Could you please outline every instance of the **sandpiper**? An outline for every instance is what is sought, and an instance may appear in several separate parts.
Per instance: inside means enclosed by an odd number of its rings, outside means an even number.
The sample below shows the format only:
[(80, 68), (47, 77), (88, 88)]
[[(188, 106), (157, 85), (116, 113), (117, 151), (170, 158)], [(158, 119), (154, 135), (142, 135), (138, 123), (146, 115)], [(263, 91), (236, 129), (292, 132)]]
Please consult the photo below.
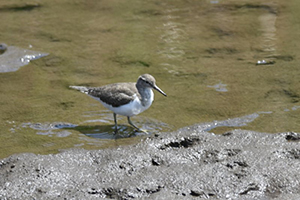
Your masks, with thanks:
[(117, 132), (117, 121), (116, 114), (127, 116), (128, 123), (140, 132), (141, 130), (131, 122), (130, 117), (137, 115), (144, 111), (150, 107), (154, 99), (154, 95), (152, 89), (156, 90), (165, 96), (168, 96), (155, 84), (155, 78), (149, 74), (142, 74), (138, 79), (136, 83), (132, 82), (118, 83), (111, 84), (100, 87), (71, 86), (70, 88), (78, 90), (88, 95), (101, 102), (103, 106), (114, 112), (113, 113), (115, 126), (115, 132)]

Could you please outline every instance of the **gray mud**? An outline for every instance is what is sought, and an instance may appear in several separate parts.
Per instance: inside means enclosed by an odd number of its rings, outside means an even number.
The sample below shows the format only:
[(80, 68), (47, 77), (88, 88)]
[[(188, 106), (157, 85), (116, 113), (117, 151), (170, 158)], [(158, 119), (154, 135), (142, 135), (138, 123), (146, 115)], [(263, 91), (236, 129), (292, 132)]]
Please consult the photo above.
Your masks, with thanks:
[(203, 124), (181, 129), (175, 132), (156, 134), (135, 145), (101, 150), (92, 150), (74, 149), (51, 155), (37, 155), (28, 153), (11, 156), (0, 161), (0, 199), (97, 199), (101, 198), (122, 199), (131, 199), (135, 198), (142, 199), (300, 199), (300, 134), (290, 132), (286, 133), (270, 134), (241, 130), (236, 130), (219, 135), (203, 131), (207, 125)]

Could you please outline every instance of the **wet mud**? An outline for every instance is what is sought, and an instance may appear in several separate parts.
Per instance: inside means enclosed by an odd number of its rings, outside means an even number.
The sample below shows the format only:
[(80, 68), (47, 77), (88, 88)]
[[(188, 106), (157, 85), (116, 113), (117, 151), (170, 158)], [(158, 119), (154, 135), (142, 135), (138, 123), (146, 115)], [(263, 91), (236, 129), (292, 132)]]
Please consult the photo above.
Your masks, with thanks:
[(203, 131), (203, 128), (211, 126), (212, 123), (191, 126), (174, 132), (166, 133), (158, 133), (145, 139), (140, 143), (135, 145), (101, 150), (88, 150), (78, 149), (68, 150), (57, 154), (39, 155), (29, 153), (14, 155), (0, 161), (0, 199), (105, 199), (196, 199), (246, 199), (276, 199), (287, 200), (300, 198), (300, 177), (299, 172), (300, 150), (299, 146), (300, 134), (291, 132), (274, 134), (269, 134), (243, 130), (236, 130), (219, 135)]

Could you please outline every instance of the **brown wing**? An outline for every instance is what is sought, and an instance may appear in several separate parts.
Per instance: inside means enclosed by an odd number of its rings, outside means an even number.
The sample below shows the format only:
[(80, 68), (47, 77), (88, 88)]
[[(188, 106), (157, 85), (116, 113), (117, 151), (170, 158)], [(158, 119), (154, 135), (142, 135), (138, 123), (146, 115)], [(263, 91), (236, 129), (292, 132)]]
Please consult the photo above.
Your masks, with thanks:
[(114, 83), (116, 84), (112, 84), (100, 87), (95, 88), (91, 88), (88, 90), (88, 94), (94, 97), (97, 97), (102, 101), (113, 106), (114, 107), (118, 107), (122, 105), (126, 104), (133, 100), (134, 100), (135, 96), (133, 95), (138, 93), (135, 83)]

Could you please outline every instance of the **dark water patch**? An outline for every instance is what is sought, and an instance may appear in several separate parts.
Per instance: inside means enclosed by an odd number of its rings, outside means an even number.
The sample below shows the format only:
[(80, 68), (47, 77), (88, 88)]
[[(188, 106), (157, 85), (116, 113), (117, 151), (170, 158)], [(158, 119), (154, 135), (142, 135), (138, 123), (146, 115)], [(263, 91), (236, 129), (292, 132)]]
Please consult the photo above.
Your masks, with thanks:
[(211, 48), (205, 49), (205, 52), (213, 55), (216, 54), (235, 54), (239, 52), (237, 49), (229, 47), (226, 47), (222, 48)]
[(277, 7), (273, 7), (269, 5), (261, 4), (248, 3), (242, 4), (237, 3), (235, 4), (223, 4), (219, 5), (219, 7), (227, 10), (234, 11), (246, 9), (253, 10), (251, 9), (260, 10), (264, 10), (270, 12), (268, 13), (276, 14), (278, 13), (277, 9), (278, 9)]
[(202, 80), (203, 80), (207, 79), (209, 75), (205, 73), (199, 72), (193, 72), (187, 73), (183, 72), (179, 72), (175, 74), (174, 75), (174, 76), (181, 77), (187, 77), (185, 78), (193, 77), (198, 78)]
[(116, 56), (110, 59), (112, 60), (112, 61), (117, 63), (122, 66), (134, 66), (149, 67), (151, 66), (150, 62), (145, 61), (141, 60), (137, 60), (129, 58), (129, 57), (120, 56)]
[(14, 12), (31, 11), (34, 9), (41, 8), (42, 6), (42, 5), (37, 3), (35, 4), (27, 3), (24, 5), (8, 5), (0, 7), (0, 12), (9, 12), (13, 11)]
[(218, 37), (220, 37), (233, 36), (234, 35), (232, 31), (227, 30), (223, 29), (220, 27), (215, 27), (211, 28), (211, 31), (217, 34)]
[(150, 67), (150, 64), (144, 61), (135, 61), (137, 62), (132, 62), (138, 64), (139, 64), (145, 67)]
[(58, 34), (57, 32), (53, 32), (49, 31), (50, 32), (45, 32), (44, 30), (40, 30), (40, 31), (36, 33), (36, 37), (45, 39), (51, 42), (72, 42), (72, 39), (68, 37), (64, 37), (66, 36), (64, 34), (63, 36)]
[(61, 66), (64, 61), (64, 59), (62, 57), (54, 55), (50, 55), (48, 56), (44, 59), (45, 65), (46, 67)]
[(68, 102), (60, 102), (58, 105), (58, 107), (60, 107), (64, 110), (68, 110), (74, 107), (75, 102), (71, 101), (66, 101)]
[(93, 126), (93, 125), (88, 126), (90, 125), (84, 126), (77, 126), (73, 128), (68, 128), (66, 129), (71, 129), (79, 132), (87, 136), (92, 138), (103, 139), (117, 139), (134, 137), (145, 133), (139, 133), (135, 131), (132, 127), (120, 125), (118, 127), (118, 131), (119, 132), (115, 133), (115, 126), (113, 125), (97, 125)]
[(292, 103), (296, 103), (300, 101), (300, 96), (296, 91), (289, 89), (272, 89), (268, 91), (267, 91), (265, 95), (265, 98), (268, 99), (275, 101), (279, 101), (277, 100), (282, 99), (286, 98)]
[(277, 55), (275, 56), (271, 56), (271, 57), (279, 60), (288, 61), (293, 61), (294, 60), (294, 56), (290, 55)]
[(160, 16), (164, 14), (159, 10), (151, 9), (147, 9), (149, 10), (142, 10), (135, 13), (139, 15), (152, 16)]
[(273, 14), (277, 14), (277, 9), (268, 5), (259, 4), (255, 4), (247, 3), (248, 4), (241, 5), (237, 5), (236, 8), (239, 9), (244, 9), (242, 8), (251, 9), (260, 9), (265, 10)]
[(300, 95), (295, 91), (286, 89), (282, 91), (284, 92), (284, 94), (290, 98), (292, 103), (296, 103), (299, 102), (300, 98)]

